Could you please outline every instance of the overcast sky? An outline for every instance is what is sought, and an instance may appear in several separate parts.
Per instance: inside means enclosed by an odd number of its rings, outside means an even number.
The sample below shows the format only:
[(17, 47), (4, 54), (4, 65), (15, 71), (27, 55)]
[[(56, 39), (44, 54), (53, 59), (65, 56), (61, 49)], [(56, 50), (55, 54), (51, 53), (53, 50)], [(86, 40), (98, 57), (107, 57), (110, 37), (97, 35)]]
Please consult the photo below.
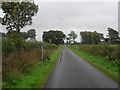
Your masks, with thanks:
[[(43, 32), (43, 31), (54, 30), (59, 30), (63, 31), (67, 36), (68, 34), (71, 30), (76, 32), (78, 36), (77, 41), (80, 41), (79, 35), (81, 31), (96, 31), (100, 33), (103, 33), (106, 37), (107, 32), (107, 28), (110, 27), (116, 30), (118, 30), (118, 2), (109, 2), (106, 0), (107, 2), (88, 2), (88, 0), (85, 1), (87, 2), (40, 2), (37, 0), (34, 2), (39, 5), (39, 11), (36, 16), (34, 16), (33, 20), (33, 24), (22, 29), (22, 31), (27, 31), (32, 28), (36, 30), (37, 34), (37, 40), (41, 40)], [(4, 29), (2, 26), (2, 31), (4, 31)], [(2, 16), (1, 12), (0, 11), (0, 16)], [(113, 1), (115, 0), (111, 0), (109, 1)]]

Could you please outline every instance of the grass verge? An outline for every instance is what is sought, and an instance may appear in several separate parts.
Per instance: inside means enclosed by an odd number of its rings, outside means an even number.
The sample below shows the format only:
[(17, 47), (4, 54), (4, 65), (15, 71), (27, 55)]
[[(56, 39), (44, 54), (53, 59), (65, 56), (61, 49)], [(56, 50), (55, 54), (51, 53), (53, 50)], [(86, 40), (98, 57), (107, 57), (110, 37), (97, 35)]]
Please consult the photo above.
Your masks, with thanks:
[(79, 56), (91, 64), (104, 73), (108, 76), (115, 81), (120, 84), (120, 81), (118, 73), (119, 71), (119, 67), (117, 67), (113, 66), (113, 64), (109, 62), (103, 57), (93, 55), (86, 53), (86, 52), (74, 49), (75, 48), (67, 47)]
[(51, 71), (52, 70), (55, 63), (58, 58), (60, 53), (62, 49), (62, 47), (59, 48), (52, 53), (51, 52), (50, 59), (49, 61), (43, 61), (37, 62), (34, 66), (34, 68), (30, 71), (24, 74), (21, 78), (17, 79), (14, 85), (8, 85), (5, 87), (3, 88), (42, 88), (48, 77)]

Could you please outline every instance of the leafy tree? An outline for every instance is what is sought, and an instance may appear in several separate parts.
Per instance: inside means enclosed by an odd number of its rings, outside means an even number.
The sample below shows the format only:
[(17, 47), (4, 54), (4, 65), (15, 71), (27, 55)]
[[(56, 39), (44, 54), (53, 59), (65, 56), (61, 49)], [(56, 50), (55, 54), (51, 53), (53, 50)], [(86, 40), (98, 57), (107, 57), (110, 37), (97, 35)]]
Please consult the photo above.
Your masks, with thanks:
[(115, 41), (114, 40), (119, 38), (119, 33), (115, 30), (111, 28), (108, 28), (107, 32), (108, 31), (109, 42)]
[[(34, 40), (36, 40), (36, 33), (35, 29), (30, 29), (29, 31), (25, 32), (20, 32), (19, 35), (20, 33), (19, 37), (20, 35), (22, 39), (27, 40), (29, 37), (31, 41)], [(17, 33), (17, 31), (10, 31), (12, 30), (8, 31), (5, 35), (5, 33), (1, 33), (3, 38), (9, 37), (10, 38), (12, 37), (10, 36)]]
[(70, 43), (70, 38), (68, 37), (66, 37), (67, 43)]
[(73, 40), (75, 44), (75, 39), (77, 38), (77, 34), (73, 31), (71, 31), (68, 35), (70, 40)]
[(27, 40), (28, 38), (29, 37), (27, 32), (21, 32), (21, 34), (24, 40)]
[(44, 41), (49, 43), (53, 43), (59, 45), (59, 44), (63, 44), (64, 43), (65, 35), (62, 31), (55, 31), (51, 30), (47, 32), (45, 30), (43, 33), (43, 38), (42, 36), (43, 40)]
[(82, 43), (87, 44), (96, 44), (102, 41), (100, 40), (103, 39), (103, 34), (99, 33), (95, 32), (97, 31), (92, 32), (88, 32), (86, 31), (84, 32), (80, 32), (80, 34), (82, 38)]
[[(7, 41), (7, 42), (5, 42), (5, 43), (9, 43), (7, 44), (8, 46), (9, 47), (9, 44), (12, 45), (12, 47), (16, 48), (18, 51), (21, 50), (23, 48), (24, 44), (23, 44), (23, 38), (21, 37), (21, 34), (17, 33), (16, 31), (13, 31), (13, 32), (7, 33), (7, 38), (6, 39), (4, 39), (5, 41)], [(3, 46), (3, 48), (5, 47)], [(4, 43), (4, 40), (3, 43)], [(6, 48), (7, 49), (7, 48)], [(9, 49), (9, 48), (8, 48)], [(14, 51), (14, 50), (13, 51)]]
[(29, 37), (31, 41), (33, 40), (37, 40), (34, 38), (36, 37), (36, 33), (35, 29), (30, 29), (27, 33), (28, 39)]
[(29, 2), (2, 2), (2, 9), (4, 14), (5, 12), (5, 14), (2, 20), (2, 24), (6, 26), (6, 28), (8, 31), (12, 31), (13, 30), (18, 32), (19, 33), (21, 29), (27, 25), (31, 25), (32, 23), (32, 16), (34, 16), (38, 11), (38, 6), (36, 4)]

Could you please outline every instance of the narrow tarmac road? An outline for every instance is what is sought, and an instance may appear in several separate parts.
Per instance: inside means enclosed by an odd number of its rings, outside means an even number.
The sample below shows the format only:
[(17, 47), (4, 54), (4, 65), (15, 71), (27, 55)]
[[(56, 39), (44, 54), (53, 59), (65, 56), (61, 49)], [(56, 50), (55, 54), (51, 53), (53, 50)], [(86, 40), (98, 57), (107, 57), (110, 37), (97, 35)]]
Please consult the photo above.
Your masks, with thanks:
[(94, 67), (90, 64), (78, 56), (70, 50), (65, 46), (64, 45), (63, 51), (62, 51), (58, 60), (56, 63), (55, 67), (54, 68), (45, 85), (44, 84), (44, 88), (118, 88), (118, 84), (101, 72)]

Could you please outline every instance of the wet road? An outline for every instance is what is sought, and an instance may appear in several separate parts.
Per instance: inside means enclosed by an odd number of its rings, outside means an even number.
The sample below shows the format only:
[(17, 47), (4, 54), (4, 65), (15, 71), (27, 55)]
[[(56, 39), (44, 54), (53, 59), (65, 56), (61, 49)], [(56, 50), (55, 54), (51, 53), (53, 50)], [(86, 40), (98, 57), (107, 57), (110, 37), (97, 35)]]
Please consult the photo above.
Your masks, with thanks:
[(54, 68), (45, 85), (44, 84), (44, 88), (118, 88), (118, 84), (101, 72), (94, 67), (90, 64), (78, 56), (70, 50), (65, 46), (64, 45), (63, 51), (62, 51), (58, 60), (56, 63), (55, 67)]

